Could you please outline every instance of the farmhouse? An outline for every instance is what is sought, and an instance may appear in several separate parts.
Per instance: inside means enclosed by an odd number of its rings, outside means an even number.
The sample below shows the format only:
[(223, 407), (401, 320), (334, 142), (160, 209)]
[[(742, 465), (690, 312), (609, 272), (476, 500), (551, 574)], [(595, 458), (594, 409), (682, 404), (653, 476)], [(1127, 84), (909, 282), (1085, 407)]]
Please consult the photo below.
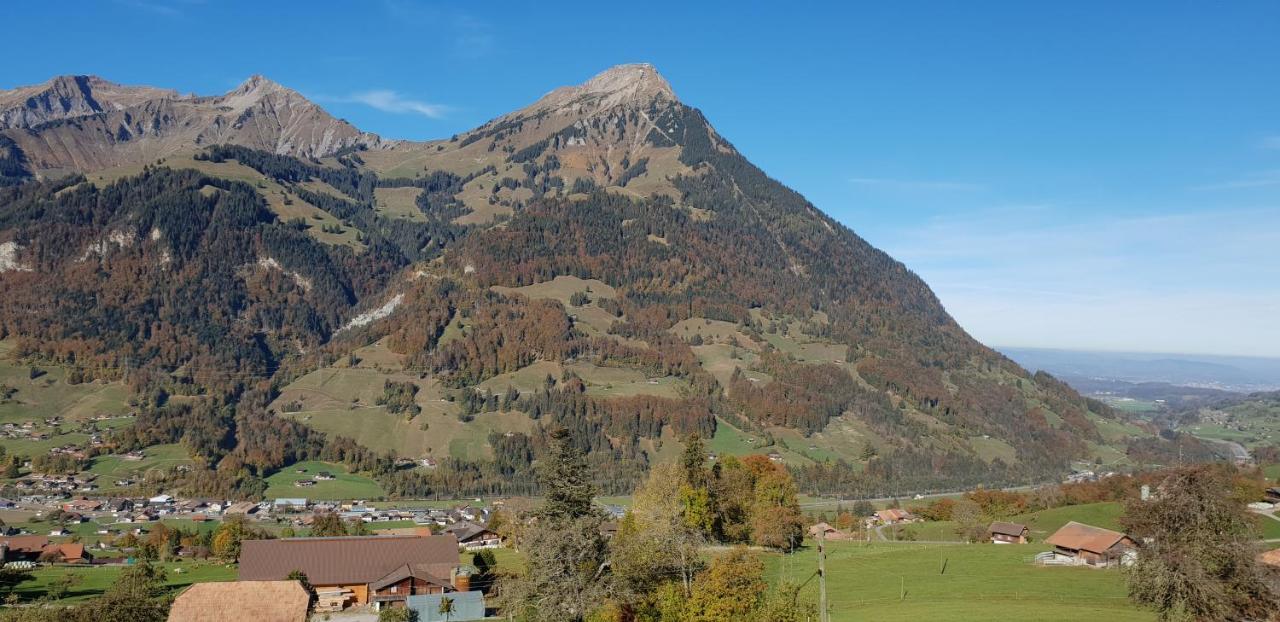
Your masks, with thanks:
[(501, 546), (501, 537), (495, 532), (481, 525), (469, 522), (462, 522), (448, 528), (445, 533), (453, 534), (461, 545), (468, 551), (491, 548), (497, 548)]
[(878, 520), (882, 523), (888, 525), (894, 524), (915, 522), (917, 520), (915, 516), (906, 510), (895, 508), (888, 508), (890, 509), (880, 510), (875, 513)]
[(0, 561), (6, 562), (13, 561), (36, 561), (50, 543), (48, 537), (40, 535), (24, 535), (0, 538)]
[(196, 583), (176, 598), (170, 610), (168, 622), (221, 622), (227, 620), (252, 620), (264, 622), (306, 622), (310, 596), (298, 581), (235, 581), (226, 582)]
[(999, 544), (1008, 544), (1012, 543), (1023, 544), (1028, 542), (1029, 529), (1024, 525), (1015, 523), (996, 521), (989, 526), (989, 536), (992, 543)]
[(452, 534), (436, 536), (376, 536), (278, 539), (244, 541), (240, 558), (240, 579), (251, 581), (280, 581), (296, 570), (303, 572), (314, 587), (319, 598), (318, 609), (339, 610), (350, 604), (369, 604), (401, 606), (409, 595), (461, 591), (468, 589), (470, 581), (458, 582), (459, 557), (457, 540)]
[(44, 547), (39, 556), (40, 561), (74, 564), (87, 564), (93, 562), (93, 555), (87, 551), (82, 543), (69, 543), (49, 544)]
[(1136, 542), (1128, 535), (1118, 532), (1071, 521), (1047, 538), (1046, 542), (1054, 546), (1053, 554), (1057, 563), (1065, 563), (1105, 567), (1117, 564), (1129, 563), (1136, 548)]

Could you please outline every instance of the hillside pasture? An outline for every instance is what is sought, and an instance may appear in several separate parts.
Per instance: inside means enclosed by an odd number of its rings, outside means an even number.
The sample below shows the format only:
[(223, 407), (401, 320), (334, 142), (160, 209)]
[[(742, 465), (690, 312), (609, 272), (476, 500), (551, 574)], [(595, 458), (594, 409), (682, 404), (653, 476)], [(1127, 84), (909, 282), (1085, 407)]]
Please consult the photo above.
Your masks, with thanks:
[[(384, 496), (385, 492), (374, 480), (362, 475), (348, 473), (343, 465), (317, 461), (307, 461), (293, 464), (277, 471), (266, 478), (268, 486), (265, 495), (267, 499), (286, 498), (299, 498), (332, 500), (355, 499), (370, 499)], [(322, 471), (330, 473), (336, 479), (316, 482), (313, 486), (301, 487), (294, 485), (298, 481), (311, 480)]]
[[(1124, 578), (1120, 571), (1070, 567), (1038, 567), (1027, 561), (1046, 547), (1033, 545), (939, 545), (935, 544), (827, 542), (827, 587), (832, 621), (874, 620), (887, 622), (929, 620), (968, 621), (1013, 620), (1095, 621), (1102, 618), (1111, 622), (1155, 620), (1154, 614), (1134, 606), (1127, 598)], [(796, 554), (766, 554), (767, 576), (774, 585), (785, 579), (795, 584), (804, 583), (816, 569), (816, 546), (811, 545)], [(817, 581), (811, 580), (801, 589), (801, 598), (817, 603)]]

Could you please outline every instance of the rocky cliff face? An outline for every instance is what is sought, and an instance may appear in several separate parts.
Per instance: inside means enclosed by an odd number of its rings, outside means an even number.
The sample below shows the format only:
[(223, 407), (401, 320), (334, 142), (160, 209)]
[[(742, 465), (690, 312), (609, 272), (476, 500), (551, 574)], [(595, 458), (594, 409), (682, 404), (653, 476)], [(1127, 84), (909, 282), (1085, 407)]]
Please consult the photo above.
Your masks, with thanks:
[(211, 144), (237, 144), (278, 154), (299, 157), (323, 157), (350, 147), (378, 148), (384, 144), (380, 138), (335, 118), (294, 91), (257, 75), (224, 95), (207, 97), (185, 96), (171, 90), (118, 85), (92, 76), (63, 76), (37, 86), (0, 91), (0, 131), (19, 151), (31, 174), (58, 174), (68, 172), (90, 172), (118, 166), (144, 163)]

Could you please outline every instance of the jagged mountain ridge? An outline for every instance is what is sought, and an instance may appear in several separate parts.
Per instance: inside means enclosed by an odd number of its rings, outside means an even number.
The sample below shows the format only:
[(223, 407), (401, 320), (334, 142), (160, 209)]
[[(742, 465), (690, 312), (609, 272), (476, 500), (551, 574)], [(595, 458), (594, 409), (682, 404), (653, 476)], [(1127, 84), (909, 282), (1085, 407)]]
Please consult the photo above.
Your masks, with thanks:
[[(164, 270), (196, 266), (230, 284), (228, 314), (195, 323), (180, 316), (161, 286), (134, 289), (129, 310), (101, 311), (103, 319), (126, 315), (133, 327), (96, 326), (92, 340), (78, 324), (89, 310), (72, 303), (97, 299), (118, 270), (152, 264), (174, 231), (162, 227), (159, 239), (130, 245), (106, 241), (148, 239), (155, 206), (140, 212), (110, 191), (111, 176), (65, 188), (15, 191), (0, 222), (1, 284), (13, 296), (39, 289), (43, 296), (0, 319), (8, 334), (28, 337), (32, 354), (87, 362), (128, 350), (131, 360), (156, 360), (156, 370), (229, 367), (254, 371), (310, 366), (376, 344), (396, 360), (388, 380), (421, 373), (422, 404), (441, 396), (477, 408), (470, 395), (518, 382), (519, 373), (542, 363), (561, 371), (555, 392), (582, 391), (585, 399), (556, 392), (536, 409), (579, 431), (581, 442), (610, 460), (642, 463), (658, 458), (659, 430), (710, 432), (727, 425), (808, 445), (783, 449), (788, 457), (815, 469), (808, 483), (850, 477), (856, 471), (822, 471), (823, 456), (847, 459), (873, 477), (901, 481), (1021, 481), (1062, 471), (1069, 460), (1094, 458), (1103, 421), (1119, 415), (1046, 376), (1031, 374), (967, 336), (915, 274), (749, 163), (648, 64), (610, 69), (580, 86), (555, 89), (531, 105), (447, 140), (425, 142), (355, 141), (345, 157), (320, 164), (292, 159), (275, 132), (167, 133), (172, 165), (242, 180), (251, 172), (277, 224), (253, 220), (271, 240), (239, 242), (239, 264), (220, 269), (204, 255), (218, 243), (216, 225)], [(194, 177), (162, 178), (130, 168), (118, 184), (155, 184), (189, 204), (198, 190), (216, 215), (230, 190)], [(82, 128), (138, 109), (208, 105), (180, 98), (162, 98), (35, 127), (46, 141), (69, 123), (78, 137), (95, 136)], [(678, 388), (664, 393), (649, 381), (628, 389), (658, 401), (638, 403), (606, 399), (612, 385), (592, 377), (612, 368), (633, 370)], [(78, 147), (71, 168), (89, 173), (138, 156), (125, 140)], [(256, 78), (217, 101), (231, 110), (256, 110), (276, 92), (303, 109), (283, 87)], [(102, 213), (55, 231), (36, 215), (91, 204)], [(208, 461), (251, 454), (247, 439), (209, 452)], [(574, 279), (610, 290), (553, 293), (552, 285)], [(301, 394), (282, 384), (271, 407), (284, 411)], [(356, 251), (333, 241), (334, 228), (358, 231)], [(57, 308), (58, 332), (40, 332), (46, 306)], [(322, 243), (307, 245), (277, 229), (282, 222)], [(251, 349), (237, 349), (226, 337), (260, 336)], [(559, 411), (568, 400), (588, 399), (591, 405)], [(189, 357), (172, 342), (198, 342)], [(318, 282), (340, 289), (342, 296), (313, 287)], [(103, 249), (85, 266), (86, 247)], [(306, 218), (336, 223), (321, 231)], [(307, 426), (338, 435), (316, 420)], [(249, 148), (206, 147), (212, 141)]]
[(222, 96), (183, 95), (171, 90), (115, 84), (94, 76), (62, 76), (40, 85), (0, 92), (0, 133), (21, 151), (30, 174), (42, 175), (92, 171), (154, 161), (172, 154), (214, 144), (240, 144), (273, 153), (301, 157), (323, 157), (351, 147), (378, 148), (382, 139), (335, 118), (293, 90), (256, 75)]

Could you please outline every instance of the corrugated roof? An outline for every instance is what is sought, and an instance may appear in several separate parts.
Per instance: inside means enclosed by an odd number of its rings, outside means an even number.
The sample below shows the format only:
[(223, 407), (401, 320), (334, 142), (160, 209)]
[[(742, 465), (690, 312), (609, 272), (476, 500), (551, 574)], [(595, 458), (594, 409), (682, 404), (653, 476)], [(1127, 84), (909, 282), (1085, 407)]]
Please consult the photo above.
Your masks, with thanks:
[(310, 596), (298, 581), (237, 581), (225, 582), (196, 583), (176, 598), (170, 609), (168, 622), (223, 622), (229, 620), (252, 620), (256, 622), (306, 622)]
[(1088, 551), (1094, 553), (1103, 553), (1128, 536), (1122, 533), (1102, 528), (1071, 521), (1065, 525), (1047, 539), (1046, 542), (1053, 545), (1068, 549)]
[(452, 534), (433, 536), (372, 536), (262, 540), (245, 541), (242, 545), (239, 576), (243, 580), (282, 580), (295, 570), (305, 573), (312, 585), (367, 584), (381, 579), (400, 566), (425, 564), (433, 574), (447, 576), (459, 562), (458, 543)]
[(990, 524), (989, 531), (994, 534), (1008, 535), (1017, 537), (1022, 535), (1027, 529), (1025, 525), (1009, 522), (997, 521)]

